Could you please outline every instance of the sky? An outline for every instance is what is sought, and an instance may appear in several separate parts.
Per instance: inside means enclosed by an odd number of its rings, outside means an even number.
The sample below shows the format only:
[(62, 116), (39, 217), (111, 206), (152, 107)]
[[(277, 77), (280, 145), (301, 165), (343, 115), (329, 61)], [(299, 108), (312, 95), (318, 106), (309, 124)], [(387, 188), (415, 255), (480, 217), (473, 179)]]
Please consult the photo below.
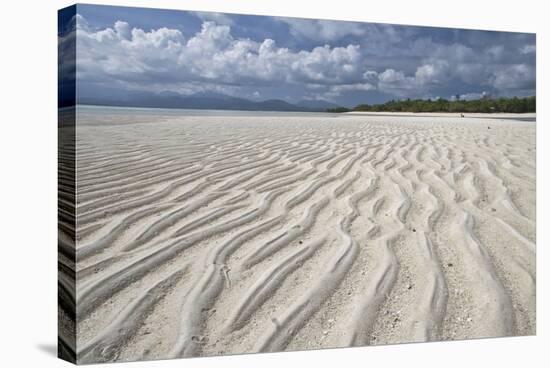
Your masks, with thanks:
[(536, 50), (535, 34), (396, 25), (371, 23), (168, 10), (90, 5), (78, 5), (75, 16), (60, 26), (59, 39), (60, 46), (73, 41), (76, 31), (76, 77), (79, 96), (104, 98), (116, 100), (131, 93), (147, 92), (188, 95), (199, 93), (218, 93), (255, 100), (280, 99), (293, 103), (303, 100), (325, 100), (349, 107), (362, 103), (380, 103), (392, 99), (421, 98), (474, 99), (483, 96), (533, 96), (536, 88), (535, 71)]

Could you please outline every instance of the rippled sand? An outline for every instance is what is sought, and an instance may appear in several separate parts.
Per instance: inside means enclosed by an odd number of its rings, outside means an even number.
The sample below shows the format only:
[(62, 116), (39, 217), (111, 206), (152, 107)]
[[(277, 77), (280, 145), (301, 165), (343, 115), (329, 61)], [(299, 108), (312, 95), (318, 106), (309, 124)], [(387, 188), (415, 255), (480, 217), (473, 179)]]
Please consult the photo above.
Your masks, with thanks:
[(342, 115), (332, 116), (181, 116), (82, 114), (77, 123), (77, 224), (76, 305), (78, 359), (81, 363), (227, 354), (535, 334), (535, 122), (476, 118)]

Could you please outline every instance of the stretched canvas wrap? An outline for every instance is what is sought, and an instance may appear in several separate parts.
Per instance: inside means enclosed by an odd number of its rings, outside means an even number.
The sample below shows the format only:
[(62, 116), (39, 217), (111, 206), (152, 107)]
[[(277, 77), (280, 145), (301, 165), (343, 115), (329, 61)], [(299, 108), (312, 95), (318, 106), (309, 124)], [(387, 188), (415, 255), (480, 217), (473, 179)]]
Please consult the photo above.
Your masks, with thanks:
[(536, 45), (535, 34), (108, 6), (75, 5), (59, 11), (59, 124), (58, 208), (59, 214), (59, 357), (75, 363), (99, 363), (527, 335), (535, 335), (535, 155), (535, 73)]

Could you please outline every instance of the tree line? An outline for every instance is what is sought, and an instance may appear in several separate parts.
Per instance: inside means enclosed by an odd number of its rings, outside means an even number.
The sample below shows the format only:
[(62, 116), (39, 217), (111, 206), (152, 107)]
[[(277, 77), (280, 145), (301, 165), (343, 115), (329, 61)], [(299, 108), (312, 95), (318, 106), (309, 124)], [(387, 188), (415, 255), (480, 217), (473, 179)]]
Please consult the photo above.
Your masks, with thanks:
[(327, 109), (327, 112), (337, 112), (335, 113), (354, 111), (377, 112), (441, 112), (464, 113), (521, 113), (536, 112), (536, 96), (521, 98), (516, 97), (508, 98), (495, 98), (485, 97), (475, 100), (460, 100), (462, 99), (449, 100), (440, 98), (435, 100), (423, 99), (392, 100), (381, 104), (361, 104), (352, 109), (341, 107)]

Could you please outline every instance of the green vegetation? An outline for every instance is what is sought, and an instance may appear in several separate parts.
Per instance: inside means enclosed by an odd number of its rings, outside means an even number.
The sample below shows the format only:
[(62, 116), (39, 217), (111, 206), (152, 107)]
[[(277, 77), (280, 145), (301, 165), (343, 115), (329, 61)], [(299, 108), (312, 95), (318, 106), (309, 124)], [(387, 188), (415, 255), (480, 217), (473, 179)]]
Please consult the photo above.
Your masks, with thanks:
[[(536, 112), (536, 96), (521, 98), (516, 97), (510, 98), (494, 98), (486, 97), (475, 100), (462, 100), (458, 99), (454, 100), (439, 99), (435, 100), (412, 99), (402, 100), (392, 100), (382, 104), (362, 104), (355, 107), (352, 111), (381, 112), (434, 112), (475, 113), (495, 113), (499, 112), (510, 113), (521, 113)], [(345, 112), (350, 110), (342, 108), (327, 109), (327, 112)]]
[(344, 107), (336, 107), (334, 108), (329, 108), (325, 111), (332, 113), (340, 113), (352, 111), (352, 110), (349, 109)]
[(364, 104), (355, 107), (353, 111), (377, 111), (400, 112), (463, 112), (490, 113), (495, 112), (518, 113), (536, 112), (536, 98), (534, 97), (519, 98), (515, 97), (511, 98), (499, 98), (495, 99), (489, 98), (483, 98), (475, 100), (456, 100), (450, 101), (445, 99), (429, 100), (420, 100), (422, 99), (410, 100), (411, 99), (397, 101), (393, 100), (385, 103), (372, 105)]

